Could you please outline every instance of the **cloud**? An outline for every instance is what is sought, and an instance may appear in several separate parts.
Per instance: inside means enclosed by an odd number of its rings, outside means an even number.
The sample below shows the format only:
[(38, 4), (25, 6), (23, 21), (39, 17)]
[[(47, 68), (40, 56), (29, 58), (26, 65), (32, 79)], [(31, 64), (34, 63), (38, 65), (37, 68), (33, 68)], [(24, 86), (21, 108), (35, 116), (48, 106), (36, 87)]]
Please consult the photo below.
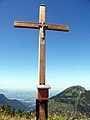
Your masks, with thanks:
[(5, 81), (4, 84), (5, 86), (9, 87), (13, 85), (14, 84), (10, 81)]
[(6, 88), (10, 89), (8, 88), (13, 88), (13, 82), (10, 80), (0, 80), (0, 88), (3, 89), (8, 89)]

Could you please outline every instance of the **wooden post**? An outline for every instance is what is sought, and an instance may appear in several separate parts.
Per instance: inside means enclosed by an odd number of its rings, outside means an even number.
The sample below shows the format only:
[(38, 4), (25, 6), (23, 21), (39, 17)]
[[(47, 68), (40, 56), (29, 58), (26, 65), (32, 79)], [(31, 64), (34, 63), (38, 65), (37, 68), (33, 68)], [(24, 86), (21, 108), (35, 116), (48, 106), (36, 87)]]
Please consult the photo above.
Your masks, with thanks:
[(45, 66), (46, 56), (45, 58), (46, 51), (45, 53), (46, 49), (45, 51), (46, 47), (45, 34), (45, 30), (44, 25), (46, 21), (46, 9), (45, 5), (41, 5), (40, 8), (40, 14), (39, 19), (39, 23), (43, 24), (42, 25), (40, 28), (39, 37), (39, 58), (38, 63), (39, 61), (38, 66), (38, 70), (39, 74), (38, 72), (38, 77), (39, 85), (45, 85)]

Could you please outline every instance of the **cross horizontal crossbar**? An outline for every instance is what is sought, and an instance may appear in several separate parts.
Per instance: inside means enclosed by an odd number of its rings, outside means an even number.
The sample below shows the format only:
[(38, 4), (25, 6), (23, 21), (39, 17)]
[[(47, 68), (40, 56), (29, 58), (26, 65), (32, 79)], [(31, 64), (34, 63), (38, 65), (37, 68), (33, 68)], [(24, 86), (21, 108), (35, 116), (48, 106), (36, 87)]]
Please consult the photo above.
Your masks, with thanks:
[(19, 21), (15, 21), (14, 23), (14, 27), (25, 28), (29, 28), (38, 29), (43, 26), (44, 26), (45, 31), (46, 30), (50, 30), (63, 31), (68, 32), (69, 31), (69, 27), (65, 25), (61, 25), (51, 24), (44, 24), (36, 22), (27, 22)]

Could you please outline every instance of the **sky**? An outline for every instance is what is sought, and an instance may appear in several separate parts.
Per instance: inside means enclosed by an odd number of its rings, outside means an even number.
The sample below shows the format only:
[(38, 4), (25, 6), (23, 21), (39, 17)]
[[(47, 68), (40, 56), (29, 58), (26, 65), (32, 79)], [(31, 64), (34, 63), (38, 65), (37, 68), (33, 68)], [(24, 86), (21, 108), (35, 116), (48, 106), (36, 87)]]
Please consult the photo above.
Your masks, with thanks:
[(27, 90), (36, 89), (36, 87), (38, 83), (38, 48), (39, 30), (30, 29), (22, 28), (14, 28), (14, 20), (18, 20), (32, 22), (38, 22), (39, 20), (39, 8), (41, 4), (45, 4), (46, 6), (46, 23), (55, 24), (60, 24), (67, 25), (71, 28), (69, 32), (51, 31), (46, 31), (46, 84), (51, 86), (52, 90), (55, 89), (65, 90), (68, 87), (76, 85), (80, 85), (84, 87), (88, 90), (90, 90), (90, 0), (35, 0), (0, 0), (0, 89), (8, 89), (13, 90), (11, 89)]

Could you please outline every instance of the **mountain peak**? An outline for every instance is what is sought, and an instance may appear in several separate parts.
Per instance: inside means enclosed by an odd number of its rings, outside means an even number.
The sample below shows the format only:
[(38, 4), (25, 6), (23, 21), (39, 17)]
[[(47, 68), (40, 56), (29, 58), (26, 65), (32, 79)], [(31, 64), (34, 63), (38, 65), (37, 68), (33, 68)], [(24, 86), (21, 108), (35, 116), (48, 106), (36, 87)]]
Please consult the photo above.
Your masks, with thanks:
[[(51, 106), (54, 102), (54, 106), (56, 103), (58, 107), (55, 107), (54, 109), (58, 108), (60, 106), (61, 111), (63, 111), (65, 109), (70, 110), (70, 108), (72, 112), (73, 110), (73, 113), (77, 111), (80, 113), (84, 114), (85, 113), (86, 113), (88, 117), (88, 113), (90, 112), (90, 91), (87, 91), (84, 87), (77, 85), (79, 86), (72, 86), (66, 89), (60, 93), (55, 96), (51, 97), (50, 100), (51, 100), (50, 104)], [(52, 109), (52, 108), (50, 109), (51, 111)]]
[[(67, 99), (69, 98), (69, 101), (71, 97), (71, 100), (73, 96), (75, 98), (79, 96), (80, 96), (85, 93), (86, 93), (86, 89), (83, 87), (78, 85), (76, 86), (72, 86), (66, 89), (62, 92), (58, 94), (55, 96), (51, 97), (51, 99), (53, 99), (57, 101), (58, 103), (58, 101), (62, 101), (63, 102), (67, 101), (66, 100)], [(64, 99), (62, 100), (64, 101), (60, 100), (63, 99), (61, 98), (65, 98), (65, 101), (64, 100)]]

